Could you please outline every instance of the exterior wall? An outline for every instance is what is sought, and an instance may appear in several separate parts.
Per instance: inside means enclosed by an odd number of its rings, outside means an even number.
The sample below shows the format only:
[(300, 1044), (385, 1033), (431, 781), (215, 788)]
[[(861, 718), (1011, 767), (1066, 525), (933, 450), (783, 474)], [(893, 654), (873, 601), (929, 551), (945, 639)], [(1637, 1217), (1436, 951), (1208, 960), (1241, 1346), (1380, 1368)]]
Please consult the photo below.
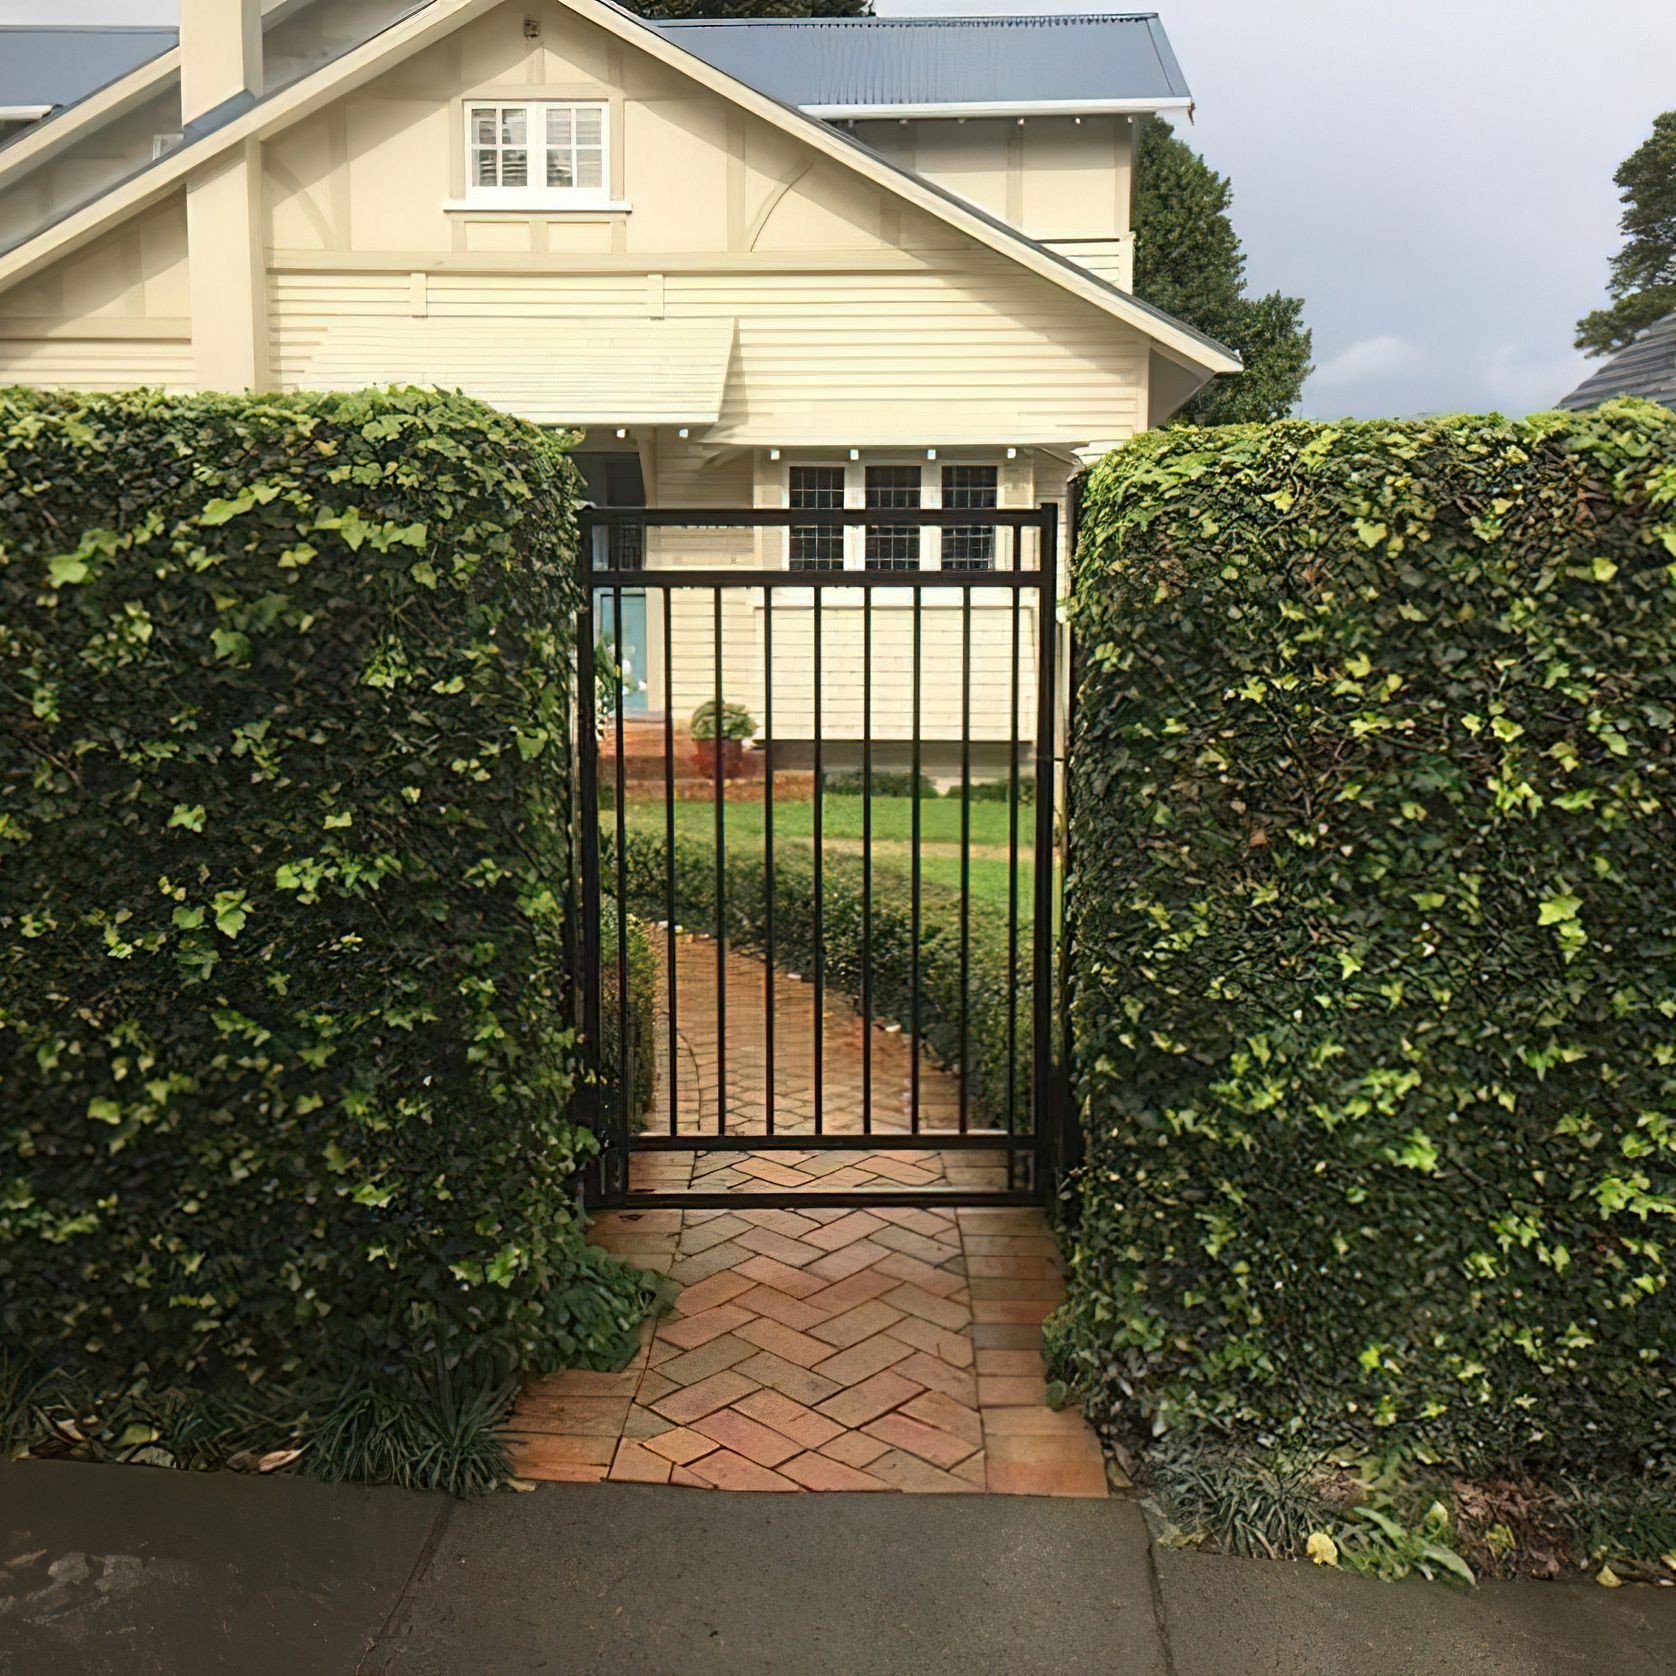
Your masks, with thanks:
[[(709, 440), (749, 446), (1077, 442), (1128, 434), (1144, 423), (1146, 340), (1093, 306), (1026, 272), (558, 7), (502, 8), (280, 137), (266, 148), (273, 376), (282, 389), (300, 380), (322, 335), (341, 314), (578, 318), (736, 318), (739, 332), (725, 409)], [(614, 191), (628, 209), (542, 212), (457, 208), (465, 192), (464, 100), (469, 96), (601, 98), (611, 109)], [(1030, 210), (1068, 236), (1109, 234), (1128, 191), (1103, 177), (1101, 209), (1076, 220), (1075, 168), (1053, 168), (1053, 142), (1088, 162), (1081, 131), (1068, 121), (1020, 131), (1045, 181), (1031, 187)], [(1113, 168), (1123, 122), (1091, 123)], [(525, 9), (542, 32), (534, 42), (524, 34)], [(505, 351), (512, 366), (521, 348), (509, 333)]]
[(1121, 115), (1075, 117), (1067, 115), (1018, 119), (922, 119), (853, 123), (850, 128), (863, 143), (1071, 258), (1124, 290), (1133, 288), (1133, 246), (1131, 212), (1134, 118)]
[(183, 199), (137, 217), (48, 272), (0, 294), (0, 383), (22, 383), (50, 387), (117, 389), (146, 385), (186, 391), (196, 387), (191, 333), (185, 210)]
[[(654, 505), (782, 505), (794, 459), (939, 460), (995, 461), (1009, 506), (1060, 496), (1075, 448), (1132, 434), (1147, 418), (1149, 342), (1100, 308), (1021, 268), (553, 3), (497, 9), (264, 145), (258, 210), (269, 382), (297, 388), (334, 321), (449, 316), (499, 324), (486, 340), (512, 371), (522, 366), (521, 322), (720, 318), (738, 322), (719, 422), (636, 433)], [(185, 203), (177, 198), (0, 297), (0, 377), (66, 386), (193, 382), (192, 295), (215, 297), (214, 273), (191, 286)], [(1127, 232), (1126, 124), (1043, 121), (1037, 126), (923, 124), (912, 162), (1039, 231), (1098, 244)], [(490, 96), (604, 99), (611, 113), (613, 193), (630, 207), (564, 212), (455, 207), (465, 194), (464, 102)], [(973, 595), (972, 736), (982, 746), (1011, 736), (1011, 593)], [(874, 739), (904, 742), (911, 733), (907, 596), (874, 598)], [(862, 737), (860, 597), (837, 594), (824, 609), (827, 738)], [(959, 737), (961, 710), (961, 609), (927, 595), (922, 730), (927, 739)], [(783, 738), (812, 730), (812, 598), (786, 594), (776, 608), (776, 729)], [(713, 606), (709, 596), (678, 594), (670, 621), (677, 720), (713, 694)], [(724, 599), (724, 694), (761, 714), (763, 602), (745, 590)], [(753, 566), (783, 563), (778, 534), (655, 532), (647, 546), (651, 562)], [(648, 601), (646, 676), (654, 708), (664, 705), (663, 618), (655, 597)], [(1033, 606), (1020, 607), (1020, 713), (1028, 731), (1035, 682)], [(200, 321), (200, 356), (215, 325)]]
[[(1012, 462), (994, 450), (939, 450), (935, 462), (899, 449), (863, 449), (853, 463), (845, 450), (751, 450), (715, 455), (688, 444), (645, 455), (649, 502), (666, 507), (787, 506), (790, 467), (801, 463), (845, 466), (847, 503), (860, 508), (868, 464), (920, 464), (924, 505), (939, 505), (941, 465), (967, 463), (996, 464), (1002, 507), (1025, 508), (1051, 501), (1062, 508), (1070, 464), (1045, 454), (1023, 454)], [(667, 704), (679, 725), (715, 693), (715, 592), (696, 589), (670, 593), (673, 682), (668, 682), (663, 657), (663, 594), (647, 589), (646, 694), (648, 710), (661, 715)], [(873, 592), (871, 732), (880, 768), (905, 765), (913, 728), (913, 604), (906, 588)], [(931, 772), (949, 772), (948, 744), (963, 735), (963, 616), (960, 595), (927, 589), (922, 595), (920, 729)], [(970, 738), (979, 749), (979, 767), (995, 768), (994, 746), (1013, 736), (1013, 592), (978, 588), (971, 596)], [(822, 594), (822, 738), (838, 750), (865, 737), (863, 608), (860, 590)], [(781, 742), (812, 739), (814, 732), (813, 590), (776, 589), (774, 608), (774, 733)], [(786, 537), (780, 530), (648, 530), (645, 560), (658, 567), (773, 569), (786, 565)], [(722, 592), (722, 695), (764, 722), (765, 604), (761, 590), (740, 588)], [(1028, 738), (1034, 728), (1037, 624), (1034, 597), (1019, 599), (1017, 729)], [(921, 549), (927, 568), (937, 568), (937, 533), (927, 530)], [(1023, 536), (1022, 562), (1032, 569), (1041, 562), (1033, 534)], [(1010, 564), (1009, 536), (998, 531), (998, 563)], [(860, 564), (859, 532), (854, 533), (850, 563)], [(1065, 529), (1062, 516), (1060, 565), (1063, 578)]]

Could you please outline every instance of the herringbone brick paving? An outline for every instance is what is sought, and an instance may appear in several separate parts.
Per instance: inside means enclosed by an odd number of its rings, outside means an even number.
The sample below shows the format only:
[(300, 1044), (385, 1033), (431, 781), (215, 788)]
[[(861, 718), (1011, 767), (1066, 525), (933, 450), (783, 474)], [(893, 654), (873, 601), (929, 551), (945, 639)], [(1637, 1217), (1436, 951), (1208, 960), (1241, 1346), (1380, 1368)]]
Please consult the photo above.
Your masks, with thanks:
[[(619, 1373), (568, 1372), (529, 1382), (511, 1420), (515, 1469), (529, 1479), (634, 1481), (741, 1490), (846, 1490), (1104, 1496), (1108, 1478), (1098, 1442), (1079, 1414), (1047, 1407), (1040, 1324), (1063, 1295), (1057, 1246), (1035, 1207), (767, 1208), (749, 1203), (760, 1188), (995, 1185), (1002, 1156), (889, 1150), (887, 1134), (879, 1152), (802, 1151), (634, 1154), (632, 1186), (729, 1188), (740, 1204), (727, 1210), (634, 1209), (600, 1215), (591, 1235), (604, 1248), (681, 1284), (672, 1312), (645, 1326), (636, 1358)], [(759, 1024), (734, 1035), (734, 1008), (747, 1017), (766, 977), (760, 964), (729, 953), (729, 1129), (759, 1133), (765, 1083)], [(806, 1131), (812, 1015), (794, 977), (778, 978), (777, 1128)], [(714, 1007), (695, 1003), (714, 964), (713, 945), (696, 943), (679, 956), (682, 1049), (695, 1086), (682, 1092), (682, 1122), (715, 1059)], [(830, 1129), (841, 1133), (860, 1109), (858, 1055), (837, 999), (827, 1034), (845, 1046), (826, 1060)], [(895, 1087), (906, 1087), (901, 1034), (876, 1029), (877, 1057)], [(959, 1104), (951, 1079), (928, 1061), (921, 1066), (922, 1093), (945, 1112)]]

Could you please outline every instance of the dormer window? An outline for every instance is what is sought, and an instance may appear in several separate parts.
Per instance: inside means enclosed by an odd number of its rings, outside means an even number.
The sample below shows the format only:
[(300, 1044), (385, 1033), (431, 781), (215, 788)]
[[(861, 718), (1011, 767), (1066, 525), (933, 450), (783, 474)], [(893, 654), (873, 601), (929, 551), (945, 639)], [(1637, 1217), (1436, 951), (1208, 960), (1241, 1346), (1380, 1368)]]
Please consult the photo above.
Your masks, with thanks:
[(466, 108), (468, 203), (483, 206), (574, 208), (603, 207), (610, 203), (608, 106), (601, 102), (470, 102)]

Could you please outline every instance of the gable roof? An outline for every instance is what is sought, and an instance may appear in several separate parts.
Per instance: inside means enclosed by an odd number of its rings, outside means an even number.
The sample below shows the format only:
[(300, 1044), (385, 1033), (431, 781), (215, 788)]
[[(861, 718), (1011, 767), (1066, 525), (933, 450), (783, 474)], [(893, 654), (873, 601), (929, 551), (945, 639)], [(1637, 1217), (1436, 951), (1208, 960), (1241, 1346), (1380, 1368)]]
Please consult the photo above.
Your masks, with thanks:
[[(885, 158), (852, 137), (707, 63), (613, 0), (563, 0), (568, 9), (865, 178), (1144, 334), (1166, 355), (1209, 374), (1239, 372), (1243, 364), (1233, 350), (1116, 287), (961, 198)], [(494, 8), (505, 0), (427, 0), (395, 22), (292, 84), (254, 100), (244, 94), (188, 127), (183, 143), (84, 205), (0, 254), (0, 291), (18, 282), (145, 207), (158, 203), (208, 160), (247, 140), (265, 140)]]
[(1676, 410), (1676, 312), (1643, 329), (1630, 343), (1607, 360), (1595, 373), (1555, 404), (1562, 409), (1580, 411), (1617, 397), (1638, 396)]
[(175, 46), (178, 33), (171, 29), (0, 25), (0, 110), (50, 110), (73, 104)]
[(1070, 15), (798, 19), (701, 19), (660, 22), (658, 31), (714, 66), (787, 103), (828, 119), (875, 115), (1004, 114), (1157, 110), (1187, 107), (1192, 96), (1156, 13)]

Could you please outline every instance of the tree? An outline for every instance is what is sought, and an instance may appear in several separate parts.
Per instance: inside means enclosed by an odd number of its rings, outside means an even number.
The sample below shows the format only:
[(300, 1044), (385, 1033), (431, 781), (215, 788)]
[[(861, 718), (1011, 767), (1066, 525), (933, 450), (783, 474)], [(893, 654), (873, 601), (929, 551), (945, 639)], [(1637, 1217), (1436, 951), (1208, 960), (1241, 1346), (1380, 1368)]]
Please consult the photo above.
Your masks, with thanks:
[(1607, 354), (1624, 346), (1642, 329), (1676, 309), (1676, 110), (1656, 117), (1651, 136), (1624, 161), (1614, 178), (1625, 208), (1619, 225), (1627, 243), (1612, 259), (1607, 289), (1613, 304), (1593, 312), (1578, 323), (1577, 347), (1592, 355)]
[(870, 15), (872, 0), (620, 0), (628, 9), (647, 17), (657, 19), (713, 18), (718, 19), (761, 18), (845, 17)]
[(1283, 417), (1295, 407), (1311, 367), (1312, 334), (1302, 321), (1303, 301), (1277, 292), (1256, 298), (1245, 294), (1245, 256), (1229, 217), (1233, 188), (1162, 121), (1148, 120), (1140, 124), (1133, 222), (1136, 230), (1135, 294), (1242, 353), (1246, 369), (1242, 374), (1214, 380), (1176, 415), (1181, 422), (1218, 425)]

